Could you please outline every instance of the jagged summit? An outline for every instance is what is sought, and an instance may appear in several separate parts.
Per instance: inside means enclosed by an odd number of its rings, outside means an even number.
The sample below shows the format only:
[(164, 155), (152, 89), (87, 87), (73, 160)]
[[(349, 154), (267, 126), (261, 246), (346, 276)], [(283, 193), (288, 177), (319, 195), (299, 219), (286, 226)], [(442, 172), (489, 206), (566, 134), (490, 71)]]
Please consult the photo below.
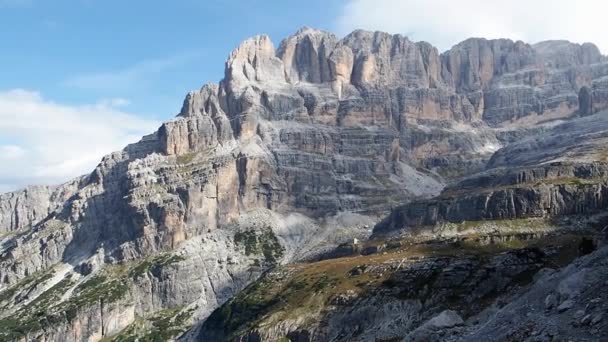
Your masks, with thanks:
[[(187, 94), (178, 116), (138, 142), (105, 157), (91, 174), (60, 186), (33, 188), (0, 196), (0, 306), (0, 340), (94, 340), (130, 332), (141, 322), (148, 328), (166, 318), (180, 327), (171, 331), (175, 334), (203, 322), (211, 312), (262, 274), (280, 264), (331, 256), (336, 246), (353, 241), (367, 241), (375, 225), (386, 217), (398, 231), (405, 222), (419, 222), (424, 215), (433, 225), (441, 220), (515, 218), (522, 211), (547, 218), (605, 209), (604, 163), (603, 137), (605, 113), (587, 117), (608, 108), (608, 61), (591, 46), (548, 42), (533, 45), (509, 40), (468, 39), (442, 54), (430, 44), (387, 33), (357, 30), (341, 39), (326, 31), (303, 28), (274, 47), (270, 37), (262, 35), (246, 40), (228, 55), (224, 79)], [(562, 164), (546, 166), (538, 162), (543, 156), (541, 137), (553, 143), (550, 158)], [(520, 177), (537, 180), (542, 184), (520, 181)], [(515, 261), (528, 258), (513, 252)], [(560, 134), (569, 129), (582, 134)], [(482, 188), (489, 183), (501, 189)], [(496, 176), (494, 184), (484, 174)]]

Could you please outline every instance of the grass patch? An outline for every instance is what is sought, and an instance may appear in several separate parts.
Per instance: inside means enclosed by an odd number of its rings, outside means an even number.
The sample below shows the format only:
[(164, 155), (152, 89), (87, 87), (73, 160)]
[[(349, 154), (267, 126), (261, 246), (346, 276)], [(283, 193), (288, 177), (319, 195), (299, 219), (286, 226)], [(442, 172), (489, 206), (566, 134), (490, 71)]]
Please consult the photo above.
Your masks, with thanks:
[[(79, 285), (75, 289), (76, 280), (69, 274), (64, 278), (10, 316), (0, 320), (0, 341), (9, 341), (22, 339), (32, 332), (40, 331), (56, 325), (72, 321), (81, 310), (101, 302), (108, 303), (118, 302), (129, 293), (129, 285), (124, 266), (113, 266), (105, 269)], [(73, 292), (69, 299), (61, 301), (63, 295), (74, 287)], [(49, 280), (53, 273), (46, 273), (37, 279)]]
[(128, 294), (129, 286), (125, 277), (111, 278), (107, 274), (94, 275), (93, 277), (77, 287), (69, 300), (60, 305), (59, 311), (64, 313), (66, 318), (70, 321), (77, 317), (78, 312), (83, 308), (89, 307), (97, 303), (113, 303), (122, 299)]
[(605, 183), (607, 181), (602, 178), (589, 178), (567, 177), (560, 177), (556, 178), (547, 178), (533, 182), (529, 182), (514, 184), (510, 184), (491, 187), (464, 188), (444, 190), (438, 197), (443, 200), (452, 200), (458, 197), (474, 194), (477, 195), (486, 193), (511, 190), (521, 188), (538, 187), (544, 185), (551, 185), (555, 186), (564, 185), (570, 185), (581, 186)]
[(54, 314), (51, 309), (61, 298), (64, 293), (74, 285), (75, 281), (68, 276), (41, 294), (27, 305), (19, 309), (15, 314), (0, 320), (0, 340), (7, 341), (18, 340), (24, 338), (29, 333), (41, 330), (56, 323), (61, 321), (61, 316)]
[(235, 233), (234, 241), (237, 246), (241, 246), (245, 248), (245, 254), (249, 256), (252, 255), (263, 255), (267, 263), (272, 265), (276, 265), (284, 255), (284, 249), (281, 245), (270, 227), (266, 227), (258, 231), (251, 229)]
[(156, 273), (165, 266), (181, 262), (186, 259), (182, 256), (171, 254), (163, 254), (156, 256), (147, 258), (129, 269), (129, 277), (134, 278), (140, 277), (150, 272)]
[(548, 179), (538, 182), (534, 185), (539, 186), (544, 184), (551, 185), (575, 185), (580, 186), (585, 185), (589, 185), (601, 183), (605, 180), (601, 179), (595, 179), (591, 178), (587, 179), (574, 177), (561, 177), (563, 178)]
[[(495, 242), (488, 243), (488, 235), (470, 235), (456, 242), (426, 242), (400, 241), (378, 254), (352, 256), (307, 263), (289, 265), (268, 273), (255, 283), (249, 286), (211, 314), (204, 326), (205, 331), (217, 334), (226, 340), (233, 340), (254, 329), (269, 329), (286, 320), (300, 321), (298, 328), (308, 328), (307, 324), (316, 324), (326, 310), (352, 295), (349, 300), (357, 300), (357, 296), (365, 296), (378, 291), (388, 291), (401, 300), (418, 299), (424, 302), (430, 297), (432, 288), (442, 270), (430, 270), (405, 284), (398, 278), (393, 277), (402, 265), (407, 265), (429, 257), (472, 258), (482, 264), (494, 256), (507, 251), (520, 252), (539, 251), (544, 266), (559, 267), (570, 263), (577, 255), (577, 251), (582, 235), (560, 233), (547, 235), (515, 233), (511, 237), (498, 236)], [(530, 226), (547, 224), (544, 220), (530, 219), (500, 222), (516, 231), (522, 223)], [(523, 287), (531, 281), (537, 269), (530, 269), (513, 277), (512, 282)], [(249, 244), (250, 252), (257, 250), (256, 239), (251, 235), (243, 233), (239, 240), (245, 247)], [(462, 305), (458, 291), (453, 290), (453, 298), (445, 297), (447, 307)], [(490, 293), (474, 307), (480, 307), (489, 303), (499, 295)], [(545, 254), (541, 250), (555, 252)]]
[(378, 264), (395, 257), (395, 255), (369, 255), (326, 260), (307, 264), (295, 264), (284, 267), (268, 274), (242, 291), (228, 302), (213, 312), (206, 322), (205, 327), (211, 331), (220, 332), (224, 335), (224, 340), (233, 340), (245, 332), (263, 326), (274, 326), (278, 322), (290, 319), (307, 320), (313, 321), (315, 316), (327, 306), (335, 297), (349, 292), (354, 293), (363, 293), (367, 288), (379, 285), (387, 277), (377, 277), (370, 273), (365, 273), (355, 276), (349, 274), (354, 267), (364, 264)]
[(124, 329), (118, 334), (112, 337), (106, 338), (104, 342), (134, 342), (138, 341), (155, 342), (162, 342), (171, 340), (177, 337), (186, 331), (188, 326), (188, 321), (192, 315), (193, 310), (183, 310), (183, 307), (177, 307), (175, 308), (162, 310), (155, 313), (146, 318), (138, 317), (136, 321)]
[(176, 159), (177, 163), (181, 165), (188, 164), (194, 159), (197, 154), (197, 152), (189, 152), (191, 153), (181, 154), (183, 155), (178, 155)]
[(226, 304), (215, 310), (208, 318), (205, 325), (216, 331), (222, 331), (227, 341), (237, 337), (240, 331), (252, 329), (261, 318), (273, 310), (275, 305), (280, 304), (280, 299), (276, 296), (275, 287), (272, 279), (265, 278), (250, 285), (234, 297)]
[(5, 308), (9, 305), (8, 301), (12, 300), (18, 293), (23, 292), (30, 292), (36, 287), (44, 283), (53, 277), (55, 268), (51, 267), (44, 271), (35, 273), (26, 277), (17, 283), (6, 289), (0, 293), (0, 303), (4, 303), (3, 308)]
[(465, 221), (461, 224), (457, 224), (457, 231), (462, 231), (473, 230), (482, 226), (496, 226), (501, 232), (506, 230), (507, 231), (535, 230), (543, 228), (547, 228), (551, 226), (549, 221), (544, 218), (522, 218), (518, 219), (489, 220), (479, 221)]

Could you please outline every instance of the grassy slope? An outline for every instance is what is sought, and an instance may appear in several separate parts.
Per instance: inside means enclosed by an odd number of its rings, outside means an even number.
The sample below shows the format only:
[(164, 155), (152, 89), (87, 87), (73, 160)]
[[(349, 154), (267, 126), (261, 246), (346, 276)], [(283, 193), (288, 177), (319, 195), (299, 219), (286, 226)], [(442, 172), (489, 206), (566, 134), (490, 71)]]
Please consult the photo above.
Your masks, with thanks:
[[(442, 244), (411, 243), (406, 239), (399, 241), (392, 241), (388, 245), (393, 246), (377, 254), (352, 256), (315, 262), (290, 265), (268, 274), (257, 282), (251, 285), (226, 304), (214, 312), (207, 321), (206, 326), (216, 331), (223, 331), (226, 339), (230, 340), (253, 329), (271, 328), (281, 321), (290, 320), (302, 322), (302, 326), (315, 323), (336, 297), (347, 294), (360, 295), (386, 285), (391, 276), (391, 272), (357, 272), (355, 276), (352, 272), (362, 267), (369, 269), (386, 264), (405, 263), (428, 257), (455, 257), (495, 255), (505, 251), (524, 248), (555, 246), (559, 251), (547, 261), (547, 266), (558, 267), (569, 263), (577, 254), (577, 248), (582, 236), (575, 234), (554, 234), (539, 239), (525, 240), (515, 240), (490, 244), (481, 244), (472, 236), (457, 243)], [(370, 244), (382, 244), (382, 241), (374, 241)]]

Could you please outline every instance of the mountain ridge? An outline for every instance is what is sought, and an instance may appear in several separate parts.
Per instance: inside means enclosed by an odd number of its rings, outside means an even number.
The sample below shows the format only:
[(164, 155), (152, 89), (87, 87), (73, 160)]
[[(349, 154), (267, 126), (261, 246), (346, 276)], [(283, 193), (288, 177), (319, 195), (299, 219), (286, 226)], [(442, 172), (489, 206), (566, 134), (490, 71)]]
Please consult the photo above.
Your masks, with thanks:
[[(467, 39), (442, 54), (428, 43), (410, 41), (404, 36), (358, 30), (339, 40), (329, 32), (303, 28), (274, 47), (269, 37), (261, 35), (247, 40), (229, 54), (225, 67), (225, 77), (217, 84), (208, 84), (187, 95), (177, 116), (143, 139), (103, 158), (92, 173), (57, 187), (36, 192), (31, 190), (0, 195), (0, 266), (1, 296), (0, 336), (28, 340), (96, 340), (140, 329), (152, 334), (159, 315), (178, 324), (173, 339), (194, 325), (184, 339), (196, 339), (198, 328), (211, 312), (267, 271), (281, 264), (316, 259), (333, 254), (337, 246), (355, 240), (368, 241), (377, 222), (414, 207), (415, 219), (423, 217), (415, 205), (445, 195), (446, 187), (472, 185), (477, 194), (479, 183), (465, 181), (500, 164), (507, 168), (542, 166), (543, 145), (532, 143), (542, 136), (554, 134), (556, 159), (565, 156), (591, 164), (605, 159), (601, 144), (608, 98), (608, 62), (594, 46), (550, 41), (533, 45), (507, 40)], [(567, 185), (576, 193), (586, 186), (605, 186), (577, 181)], [(559, 133), (560, 129), (587, 132), (580, 136)], [(521, 202), (546, 205), (533, 195)], [(402, 216), (392, 226), (400, 229), (405, 221)], [(477, 220), (478, 206), (469, 206)], [(603, 201), (589, 210), (604, 209)], [(565, 184), (547, 184), (563, 190)], [(597, 152), (587, 155), (584, 147)], [(526, 166), (526, 157), (535, 161)], [(113, 301), (104, 304), (106, 295)]]
[[(488, 40), (484, 38), (470, 38), (456, 44), (450, 49), (445, 51), (440, 55), (444, 55), (455, 48), (474, 41), (491, 42), (495, 42), (506, 41), (512, 44), (521, 43), (530, 46), (542, 47), (541, 50), (545, 50), (550, 49), (551, 45), (558, 43), (561, 49), (572, 50), (588, 50), (592, 52), (593, 57), (585, 59), (588, 61), (593, 60), (598, 61), (598, 57), (604, 61), (606, 57), (601, 55), (598, 49), (592, 43), (578, 44), (562, 40), (563, 41), (553, 40), (540, 42), (533, 45), (526, 44), (520, 41), (516, 42), (509, 39), (504, 39)], [(303, 34), (308, 33), (316, 36), (321, 35), (331, 37), (333, 36), (336, 41), (339, 41), (334, 35), (327, 31), (321, 30), (317, 30), (306, 26), (301, 28), (292, 36), (281, 41), (280, 46), (275, 55), (280, 57), (284, 45), (287, 45), (291, 39), (296, 38)], [(184, 101), (184, 104), (178, 116), (187, 116), (186, 112), (188, 111), (190, 107), (195, 106), (193, 103), (187, 104), (188, 98), (192, 98), (197, 93), (204, 92), (206, 85), (200, 90), (191, 91), (188, 96)], [(341, 40), (346, 40), (349, 36), (356, 34), (360, 34), (368, 36), (388, 35), (386, 32), (374, 31), (355, 30)], [(250, 39), (259, 39), (266, 37), (264, 40), (269, 41), (268, 36), (262, 34)], [(240, 48), (236, 48), (228, 57), (227, 64), (232, 56), (237, 53)], [(402, 38), (408, 41), (410, 40), (398, 34), (391, 36), (398, 40)], [(213, 84), (209, 84), (210, 89), (215, 89), (220, 85), (214, 86)], [(417, 42), (413, 44), (419, 43), (429, 45), (434, 49), (428, 42)], [(15, 194), (19, 193), (23, 190), (18, 190), (9, 192)], [(30, 224), (29, 220), (25, 220), (25, 225)], [(588, 49), (583, 49), (586, 45)], [(217, 93), (219, 90), (215, 90)]]

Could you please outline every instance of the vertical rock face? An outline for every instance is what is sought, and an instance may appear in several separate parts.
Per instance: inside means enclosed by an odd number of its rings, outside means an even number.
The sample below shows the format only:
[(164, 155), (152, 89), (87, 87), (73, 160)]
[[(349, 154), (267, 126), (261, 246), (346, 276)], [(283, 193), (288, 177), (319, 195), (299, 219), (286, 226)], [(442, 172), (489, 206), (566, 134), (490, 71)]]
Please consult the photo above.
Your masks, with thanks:
[[(183, 253), (204, 260), (204, 269), (192, 268), (192, 278), (206, 283), (196, 310), (199, 320), (261, 272), (281, 260), (281, 243), (295, 250), (308, 248), (327, 217), (340, 214), (379, 215), (414, 199), (424, 199), (438, 194), (445, 184), (482, 169), (501, 145), (496, 127), (512, 129), (574, 114), (579, 110), (579, 90), (583, 85), (593, 100), (592, 112), (608, 104), (608, 63), (589, 45), (569, 47), (570, 58), (558, 59), (562, 47), (551, 44), (533, 46), (507, 40), (469, 39), (443, 54), (426, 42), (412, 42), (405, 37), (378, 32), (355, 31), (339, 41), (332, 33), (305, 28), (283, 41), (277, 51), (267, 35), (248, 39), (230, 54), (225, 66), (225, 78), (217, 85), (210, 84), (188, 94), (179, 115), (139, 142), (105, 157), (91, 175), (57, 188), (33, 188), (0, 197), (0, 231), (10, 231), (32, 226), (27, 232), (3, 238), (0, 250), (0, 282), (4, 288), (19, 286), (25, 280), (58, 264), (70, 266), (70, 273), (85, 278), (108, 265), (139, 261), (197, 242), (199, 250), (185, 249)], [(138, 312), (191, 304), (195, 296), (173, 279), (140, 279), (154, 294), (135, 292)], [(217, 254), (219, 249), (236, 258), (208, 261), (201, 249)], [(258, 212), (276, 214), (280, 219), (259, 219)], [(80, 330), (90, 337), (99, 332), (94, 327)], [(542, 193), (564, 203), (568, 200), (555, 193)], [(162, 288), (172, 300), (157, 300)], [(295, 212), (306, 219), (281, 219)], [(495, 195), (498, 202), (517, 196)], [(499, 154), (493, 162), (516, 156)], [(331, 229), (327, 236), (345, 235)], [(213, 267), (229, 263), (221, 272)], [(589, 197), (589, 192), (571, 193)], [(297, 255), (290, 249), (284, 255)]]
[(590, 115), (594, 113), (593, 104), (593, 94), (590, 88), (586, 86), (582, 86), (580, 90), (578, 95), (579, 105), (579, 113), (582, 115)]
[(30, 186), (22, 190), (3, 194), (0, 194), (0, 234), (31, 227), (54, 211), (61, 208), (66, 201), (75, 193), (84, 179), (79, 178), (63, 185), (54, 187), (46, 186)]
[(608, 110), (593, 115), (558, 124), (545, 131), (512, 143), (496, 152), (488, 163), (484, 172), (473, 175), (445, 188), (441, 195), (431, 200), (416, 201), (395, 209), (385, 222), (376, 227), (379, 232), (406, 227), (431, 226), (445, 222), (460, 223), (467, 221), (504, 220), (556, 217), (570, 215), (589, 215), (608, 209), (608, 166), (605, 155), (605, 147), (608, 142)]
[(219, 102), (218, 93), (218, 87), (215, 85), (206, 85), (199, 91), (195, 91), (188, 94), (185, 100), (181, 112), (176, 120), (163, 124), (159, 130), (159, 134), (162, 145), (163, 152), (168, 155), (179, 155), (188, 153), (194, 151), (213, 148), (219, 145), (227, 142), (233, 139), (233, 135), (230, 121), (224, 112)]
[(226, 64), (225, 79), (230, 90), (241, 90), (251, 83), (256, 83), (265, 82), (269, 83), (274, 82), (285, 82), (284, 68), (280, 59), (276, 57), (274, 47), (269, 37), (265, 35), (261, 35), (244, 41), (240, 46), (231, 53)]
[(284, 40), (277, 51), (277, 56), (283, 61), (287, 78), (292, 83), (302, 82), (317, 83), (325, 83), (335, 79), (335, 75), (330, 68), (329, 58), (336, 45), (338, 40), (336, 36), (330, 33), (305, 27), (301, 29), (294, 35)]
[(594, 64), (602, 62), (606, 60), (601, 54), (597, 46), (591, 43), (585, 43), (581, 45), (562, 40), (551, 40), (538, 43), (533, 46), (538, 53), (544, 60), (547, 67), (554, 68), (569, 68), (574, 66)]
[[(491, 82), (495, 77), (524, 70), (538, 69), (543, 68), (535, 51), (531, 46), (520, 41), (516, 42), (504, 39), (490, 40), (471, 38), (455, 46), (443, 55), (443, 73), (446, 80), (461, 92), (468, 92), (488, 89)], [(535, 86), (539, 84), (525, 84)]]
[(351, 74), (354, 62), (354, 57), (351, 49), (345, 46), (342, 46), (335, 48), (329, 58), (328, 62), (330, 70), (331, 80), (333, 83), (333, 87), (340, 98), (342, 95), (342, 90), (350, 85), (351, 79)]
[(406, 37), (379, 32), (370, 32), (358, 30), (345, 37), (340, 44), (350, 48), (354, 57), (354, 64), (352, 72), (352, 83), (359, 86), (372, 85), (394, 86), (399, 85), (418, 88), (436, 88), (440, 82), (440, 62), (437, 49), (426, 43), (415, 43), (410, 41)]

